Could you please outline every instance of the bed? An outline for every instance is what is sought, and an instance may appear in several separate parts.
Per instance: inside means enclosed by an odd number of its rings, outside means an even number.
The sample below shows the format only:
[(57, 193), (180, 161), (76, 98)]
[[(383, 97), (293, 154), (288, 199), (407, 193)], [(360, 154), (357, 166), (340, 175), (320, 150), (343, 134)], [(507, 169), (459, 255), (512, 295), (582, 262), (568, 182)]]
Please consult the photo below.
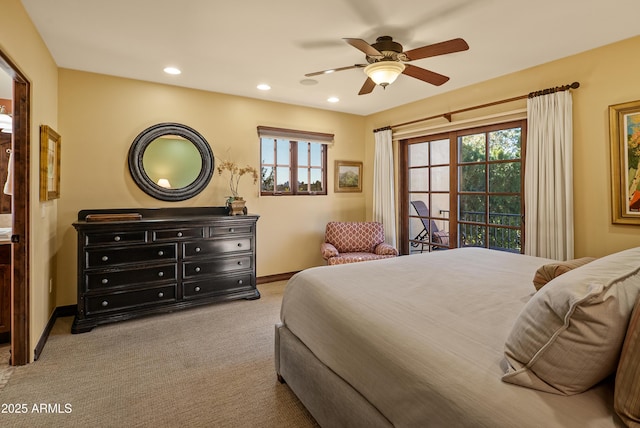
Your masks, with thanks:
[[(289, 386), (321, 426), (406, 427), (547, 427), (606, 427), (625, 426), (614, 410), (614, 380), (610, 367), (617, 363), (629, 318), (640, 289), (640, 249), (628, 250), (621, 265), (599, 259), (557, 277), (536, 293), (532, 280), (541, 267), (553, 264), (553, 260), (476, 248), (463, 248), (354, 264), (312, 268), (298, 273), (288, 281), (283, 297), (280, 322), (276, 325), (275, 359), (278, 378)], [(595, 281), (612, 285), (607, 278), (612, 269), (626, 271), (614, 311), (621, 315), (607, 316), (616, 325), (603, 332), (615, 342), (607, 348), (609, 357), (598, 355), (598, 361), (575, 364), (584, 372), (593, 364), (604, 371), (595, 385), (580, 393), (539, 379), (529, 370), (545, 361), (518, 363), (518, 338), (532, 333), (525, 316), (533, 302), (544, 310), (559, 304), (557, 296), (552, 303), (539, 296), (555, 291), (556, 283), (575, 283), (587, 274), (586, 289), (592, 296), (596, 291)], [(552, 367), (561, 368), (565, 362), (560, 351), (560, 359), (547, 361)], [(572, 306), (571, 313), (587, 313), (592, 309)], [(552, 327), (552, 331), (570, 332), (573, 325), (565, 328)], [(550, 323), (568, 321), (557, 316)], [(610, 295), (603, 298), (607, 306), (612, 300)]]

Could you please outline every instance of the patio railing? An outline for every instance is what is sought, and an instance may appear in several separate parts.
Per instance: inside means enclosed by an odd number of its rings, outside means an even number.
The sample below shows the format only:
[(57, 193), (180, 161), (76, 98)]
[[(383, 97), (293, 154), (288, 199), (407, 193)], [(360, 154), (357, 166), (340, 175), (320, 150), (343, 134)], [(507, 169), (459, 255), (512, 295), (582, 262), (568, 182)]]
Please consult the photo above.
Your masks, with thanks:
[(477, 223), (486, 223), (486, 214), (483, 212), (461, 212), (458, 224), (458, 234), (460, 241), (460, 246), (465, 247), (476, 246), (512, 252), (521, 252), (521, 214), (489, 213), (489, 227)]

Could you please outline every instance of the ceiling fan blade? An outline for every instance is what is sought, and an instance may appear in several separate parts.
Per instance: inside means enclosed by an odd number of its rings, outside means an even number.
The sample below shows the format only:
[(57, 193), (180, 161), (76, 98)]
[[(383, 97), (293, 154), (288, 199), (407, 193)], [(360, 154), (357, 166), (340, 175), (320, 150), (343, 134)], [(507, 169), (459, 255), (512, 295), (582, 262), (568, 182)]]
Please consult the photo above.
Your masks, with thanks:
[(450, 40), (425, 46), (404, 52), (409, 60), (416, 60), (441, 55), (462, 51), (470, 49), (466, 41), (460, 38)]
[(405, 68), (402, 73), (404, 74), (434, 85), (439, 86), (445, 83), (449, 80), (449, 77), (418, 67), (407, 64), (405, 64)]
[(358, 94), (358, 95), (362, 95), (371, 93), (375, 87), (376, 85), (374, 81), (370, 78), (367, 78), (361, 89)]
[(369, 56), (377, 58), (382, 58), (385, 56), (375, 48), (365, 41), (361, 39), (351, 38), (343, 38), (347, 43), (363, 52), (364, 53)]
[(305, 74), (306, 77), (311, 77), (319, 75), (332, 73), (335, 72), (347, 70), (357, 68), (363, 68), (367, 66), (364, 64), (354, 64), (356, 65), (331, 69)]

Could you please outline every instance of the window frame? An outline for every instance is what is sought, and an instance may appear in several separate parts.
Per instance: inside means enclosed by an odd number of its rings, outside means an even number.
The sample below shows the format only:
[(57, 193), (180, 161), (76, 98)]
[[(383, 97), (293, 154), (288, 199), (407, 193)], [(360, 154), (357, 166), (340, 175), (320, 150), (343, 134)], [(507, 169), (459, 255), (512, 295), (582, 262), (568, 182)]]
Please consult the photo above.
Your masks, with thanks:
[[(333, 134), (327, 134), (258, 126), (258, 133), (260, 140), (260, 154), (261, 158), (260, 165), (261, 172), (260, 183), (260, 196), (304, 196), (327, 195), (328, 191), (327, 169), (328, 165), (328, 144), (333, 141)], [(277, 185), (278, 153), (277, 140), (285, 140), (289, 142), (289, 163), (280, 167), (286, 167), (289, 171), (290, 191), (277, 191)], [(322, 191), (301, 190), (299, 186), (299, 169), (306, 169), (308, 180), (311, 176), (311, 171), (315, 169), (321, 169)], [(263, 142), (266, 138), (274, 141), (274, 164), (266, 164), (262, 158), (263, 150)], [(272, 191), (263, 189), (263, 172), (265, 167), (273, 168), (274, 172), (274, 183)], [(308, 143), (307, 165), (299, 165), (298, 158), (301, 143)], [(311, 164), (311, 153), (313, 144), (320, 144), (320, 166)], [(310, 189), (311, 183), (309, 182), (306, 189)]]
[[(400, 141), (400, 211), (401, 223), (400, 227), (401, 243), (400, 247), (402, 254), (410, 254), (410, 242), (411, 238), (407, 220), (412, 217), (418, 217), (412, 214), (409, 206), (410, 196), (413, 192), (409, 191), (409, 146), (416, 143), (448, 139), (450, 152), (449, 165), (450, 169), (449, 192), (449, 201), (450, 213), (456, 213), (448, 217), (449, 227), (449, 248), (458, 248), (458, 228), (459, 218), (458, 207), (459, 203), (458, 198), (461, 194), (467, 193), (459, 191), (459, 179), (458, 170), (459, 166), (468, 164), (459, 162), (458, 137), (480, 133), (485, 133), (517, 127), (521, 127), (521, 178), (520, 189), (522, 222), (521, 231), (521, 252), (523, 251), (525, 239), (524, 226), (524, 169), (526, 154), (526, 144), (527, 122), (525, 118), (511, 121), (468, 128), (463, 128), (450, 131), (406, 139)], [(429, 220), (443, 220), (441, 216), (430, 213)], [(490, 164), (500, 163), (500, 161), (491, 161)]]

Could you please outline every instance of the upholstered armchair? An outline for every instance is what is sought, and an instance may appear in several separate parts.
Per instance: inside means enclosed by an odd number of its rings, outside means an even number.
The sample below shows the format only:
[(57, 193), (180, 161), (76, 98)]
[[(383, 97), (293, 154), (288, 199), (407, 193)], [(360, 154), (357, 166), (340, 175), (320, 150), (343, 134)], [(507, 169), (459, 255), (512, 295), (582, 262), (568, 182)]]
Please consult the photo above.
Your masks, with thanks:
[(325, 238), (325, 242), (321, 244), (321, 249), (322, 257), (326, 260), (328, 265), (342, 264), (372, 260), (394, 257), (398, 255), (398, 251), (391, 245), (384, 243), (384, 233), (383, 224), (376, 222), (329, 222), (326, 227)]

